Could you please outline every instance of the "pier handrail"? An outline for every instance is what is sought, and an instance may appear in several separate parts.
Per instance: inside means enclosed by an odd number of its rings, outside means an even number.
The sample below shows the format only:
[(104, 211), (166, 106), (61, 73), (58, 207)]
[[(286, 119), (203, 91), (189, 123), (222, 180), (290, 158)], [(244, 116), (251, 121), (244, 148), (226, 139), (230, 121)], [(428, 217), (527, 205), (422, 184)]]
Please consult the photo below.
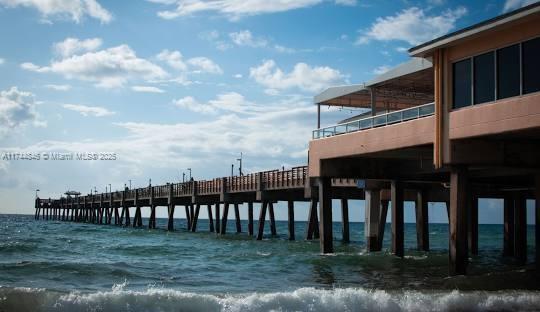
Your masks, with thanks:
[(312, 140), (348, 133), (379, 127), (411, 120), (433, 115), (435, 107), (433, 102), (426, 104), (378, 115), (372, 116), (349, 122), (327, 127), (317, 129), (312, 131)]

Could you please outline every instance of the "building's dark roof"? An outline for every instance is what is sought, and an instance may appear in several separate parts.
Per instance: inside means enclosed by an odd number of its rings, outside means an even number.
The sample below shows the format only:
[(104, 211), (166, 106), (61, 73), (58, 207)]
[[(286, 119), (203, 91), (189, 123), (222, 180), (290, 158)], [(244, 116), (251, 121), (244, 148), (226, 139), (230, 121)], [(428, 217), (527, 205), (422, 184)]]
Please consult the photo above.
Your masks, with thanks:
[(495, 17), (470, 26), (445, 35), (411, 48), (409, 49), (409, 53), (413, 55), (423, 49), (432, 45), (436, 46), (436, 42), (437, 43), (444, 41), (452, 41), (453, 37), (459, 38), (466, 33), (470, 32), (470, 35), (477, 33), (477, 31), (481, 31), (480, 28), (484, 28), (492, 24), (498, 24), (496, 23), (507, 19), (512, 20), (512, 17), (516, 17), (519, 15), (523, 15), (523, 13), (533, 13), (540, 8), (540, 1), (521, 8)]

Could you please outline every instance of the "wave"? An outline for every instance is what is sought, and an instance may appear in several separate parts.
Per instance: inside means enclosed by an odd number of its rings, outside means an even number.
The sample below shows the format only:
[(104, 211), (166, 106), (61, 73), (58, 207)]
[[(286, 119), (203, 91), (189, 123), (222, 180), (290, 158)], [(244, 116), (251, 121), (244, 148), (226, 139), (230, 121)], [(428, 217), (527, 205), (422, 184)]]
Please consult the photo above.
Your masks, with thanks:
[(289, 292), (233, 294), (224, 295), (191, 293), (173, 289), (149, 288), (145, 290), (125, 290), (126, 283), (114, 286), (112, 290), (89, 293), (72, 292), (66, 293), (50, 290), (31, 288), (10, 288), (0, 287), (0, 311), (205, 311), (353, 311), (514, 311), (534, 311), (540, 308), (540, 292), (530, 291), (506, 291), (488, 292), (484, 291), (462, 292), (457, 290), (444, 292), (424, 291), (396, 291), (374, 290), (359, 288), (342, 288), (329, 290), (310, 288), (302, 288)]

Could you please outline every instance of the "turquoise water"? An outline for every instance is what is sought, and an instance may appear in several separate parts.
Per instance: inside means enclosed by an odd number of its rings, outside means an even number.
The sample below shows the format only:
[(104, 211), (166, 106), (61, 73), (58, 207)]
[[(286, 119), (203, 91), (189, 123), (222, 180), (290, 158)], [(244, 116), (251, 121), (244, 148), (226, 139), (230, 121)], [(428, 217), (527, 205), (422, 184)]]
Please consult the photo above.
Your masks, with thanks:
[[(0, 215), (0, 311), (155, 311), (239, 311), (250, 310), (315, 311), (342, 310), (357, 311), (378, 309), (385, 310), (540, 310), (540, 284), (531, 265), (521, 266), (501, 257), (502, 225), (479, 225), (480, 256), (471, 258), (470, 276), (448, 278), (448, 228), (446, 224), (430, 224), (431, 253), (415, 251), (416, 238), (415, 224), (405, 224), (406, 259), (398, 259), (387, 252), (390, 245), (390, 223), (386, 226), (384, 251), (368, 254), (364, 252), (363, 223), (350, 223), (352, 243), (341, 244), (340, 223), (334, 223), (335, 254), (320, 256), (318, 241), (304, 241), (306, 222), (296, 222), (297, 241), (287, 241), (287, 222), (277, 221), (278, 237), (271, 237), (267, 232), (264, 241), (257, 241), (245, 234), (227, 234), (224, 238), (208, 232), (208, 220), (198, 220), (198, 234), (185, 231), (185, 220), (175, 220), (175, 232), (165, 232), (167, 219), (157, 219), (157, 230), (140, 229), (59, 221), (35, 221), (32, 216)], [(528, 228), (529, 262), (534, 260), (534, 226)], [(229, 221), (228, 231), (235, 230), (234, 222)], [(247, 231), (247, 221), (242, 222), (243, 231)]]

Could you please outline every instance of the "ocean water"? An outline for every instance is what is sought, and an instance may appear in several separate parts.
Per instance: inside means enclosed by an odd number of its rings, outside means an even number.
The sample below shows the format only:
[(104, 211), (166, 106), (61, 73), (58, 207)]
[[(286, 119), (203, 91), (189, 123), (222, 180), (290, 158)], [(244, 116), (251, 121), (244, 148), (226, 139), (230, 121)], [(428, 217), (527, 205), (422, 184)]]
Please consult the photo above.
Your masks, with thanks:
[[(208, 232), (208, 220), (198, 220), (198, 233), (186, 232), (184, 219), (175, 220), (176, 232), (166, 232), (166, 219), (157, 219), (158, 230), (56, 221), (35, 221), (32, 216), (0, 215), (0, 311), (382, 311), (471, 311), (540, 311), (540, 281), (533, 268), (534, 226), (528, 228), (529, 264), (520, 267), (513, 260), (501, 257), (502, 225), (479, 225), (480, 256), (472, 257), (468, 276), (448, 277), (448, 228), (446, 224), (430, 224), (431, 253), (415, 251), (416, 238), (415, 224), (405, 224), (406, 258), (399, 259), (389, 254), (391, 224), (387, 224), (383, 251), (369, 254), (364, 251), (363, 223), (350, 223), (352, 243), (341, 244), (340, 223), (334, 223), (335, 253), (331, 255), (320, 255), (318, 241), (304, 241), (306, 222), (296, 222), (296, 241), (287, 241), (287, 222), (277, 221), (278, 237), (270, 237), (268, 232), (263, 241), (257, 241), (245, 234), (230, 233), (223, 237)], [(234, 222), (229, 221), (228, 232), (235, 231)], [(247, 231), (247, 222), (243, 221), (243, 230)]]

